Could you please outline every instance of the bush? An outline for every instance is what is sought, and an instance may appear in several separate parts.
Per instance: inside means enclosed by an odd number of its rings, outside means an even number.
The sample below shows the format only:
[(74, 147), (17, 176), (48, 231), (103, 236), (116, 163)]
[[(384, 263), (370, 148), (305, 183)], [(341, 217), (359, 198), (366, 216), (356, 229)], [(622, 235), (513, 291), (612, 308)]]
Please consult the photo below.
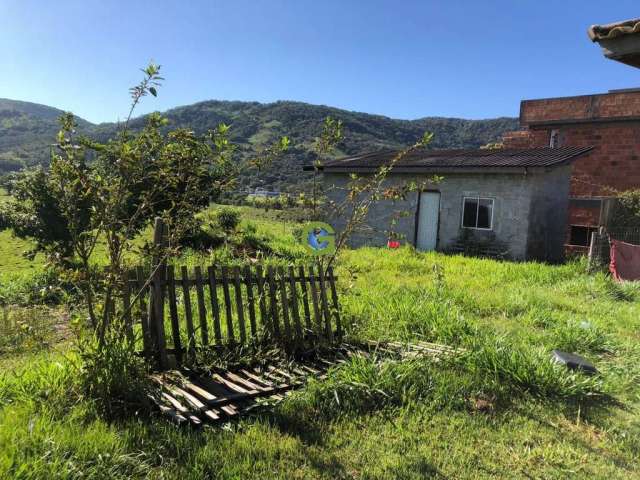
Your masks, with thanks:
[(238, 226), (240, 222), (240, 213), (236, 210), (228, 208), (221, 208), (217, 213), (217, 223), (220, 227), (225, 233), (231, 233), (235, 231)]
[(80, 342), (80, 357), (82, 361), (82, 368), (80, 378), (81, 389), (85, 396), (92, 402), (98, 413), (109, 418), (115, 418), (133, 413), (138, 414), (142, 412), (149, 413), (152, 407), (149, 396), (153, 390), (148, 377), (148, 367), (140, 356), (136, 354), (134, 343), (124, 339), (115, 327), (109, 331), (102, 345), (93, 336)]
[(180, 240), (180, 245), (183, 247), (191, 248), (195, 250), (211, 250), (217, 248), (223, 244), (225, 240), (223, 236), (211, 230), (205, 230), (200, 226), (198, 226), (185, 233)]

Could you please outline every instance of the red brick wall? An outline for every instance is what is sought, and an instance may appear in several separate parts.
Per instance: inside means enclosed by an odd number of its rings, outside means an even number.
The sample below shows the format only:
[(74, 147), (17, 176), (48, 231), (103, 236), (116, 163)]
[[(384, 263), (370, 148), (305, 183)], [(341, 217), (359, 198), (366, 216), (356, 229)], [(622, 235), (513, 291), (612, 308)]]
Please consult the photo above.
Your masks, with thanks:
[(640, 116), (640, 91), (622, 92), (583, 96), (532, 100), (526, 100), (521, 103), (520, 121), (522, 126), (526, 126), (531, 123), (545, 121), (589, 120), (596, 119), (605, 119), (634, 116)]
[[(570, 193), (571, 197), (590, 197), (615, 196), (616, 192), (640, 187), (640, 92), (619, 92), (608, 94), (537, 100), (526, 100), (521, 103), (520, 122), (523, 130), (504, 134), (504, 144), (506, 148), (524, 148), (548, 146), (552, 130), (559, 130), (560, 145), (581, 146), (593, 146), (595, 150), (573, 162)], [(599, 209), (570, 206), (568, 225), (597, 225), (599, 221)]]
[[(524, 100), (521, 105), (521, 124), (525, 130), (504, 134), (504, 144), (506, 148), (522, 148), (548, 146), (552, 130), (559, 130), (560, 145), (581, 146), (593, 146), (595, 150), (574, 162), (571, 184), (571, 197), (614, 196), (615, 192), (640, 187), (640, 92), (623, 92), (599, 95), (537, 100)], [(628, 119), (624, 121), (607, 121), (614, 117), (618, 119), (624, 116)], [(540, 124), (540, 122), (554, 121), (552, 125)]]

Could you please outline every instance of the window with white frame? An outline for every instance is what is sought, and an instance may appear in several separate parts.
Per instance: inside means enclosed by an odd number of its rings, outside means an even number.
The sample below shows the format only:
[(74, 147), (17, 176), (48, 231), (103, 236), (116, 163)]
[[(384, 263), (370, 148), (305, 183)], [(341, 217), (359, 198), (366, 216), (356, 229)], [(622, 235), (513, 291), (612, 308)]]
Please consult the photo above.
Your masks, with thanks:
[(474, 197), (463, 197), (463, 204), (462, 227), (466, 228), (490, 230), (493, 228), (493, 217), (494, 201), (492, 198)]

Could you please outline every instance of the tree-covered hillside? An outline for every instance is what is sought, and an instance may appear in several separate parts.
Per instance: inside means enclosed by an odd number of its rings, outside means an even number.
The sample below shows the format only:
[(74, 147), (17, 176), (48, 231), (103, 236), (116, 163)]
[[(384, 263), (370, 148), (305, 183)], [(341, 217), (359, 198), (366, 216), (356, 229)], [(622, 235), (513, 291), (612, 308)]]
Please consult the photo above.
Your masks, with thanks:
[[(223, 121), (231, 126), (231, 139), (238, 144), (240, 155), (249, 155), (252, 151), (286, 134), (291, 140), (291, 147), (286, 156), (270, 169), (240, 180), (244, 187), (264, 186), (286, 190), (301, 186), (301, 165), (310, 163), (315, 158), (312, 147), (314, 138), (320, 134), (323, 118), (330, 116), (343, 121), (345, 138), (336, 154), (353, 154), (385, 148), (399, 148), (413, 143), (427, 130), (435, 133), (433, 148), (476, 147), (498, 140), (504, 132), (517, 129), (517, 119), (505, 118), (478, 120), (432, 117), (415, 120), (402, 120), (298, 102), (282, 101), (266, 104), (255, 102), (223, 101), (206, 101), (169, 110), (165, 114), (173, 128), (183, 126), (201, 133)], [(0, 172), (38, 164), (47, 164), (49, 153), (49, 146), (54, 140), (58, 127), (56, 118), (63, 112), (53, 108), (31, 103), (0, 99)], [(80, 131), (104, 139), (113, 134), (117, 125), (110, 123), (95, 125), (80, 119)], [(133, 122), (134, 126), (141, 125), (144, 119), (140, 117)]]
[[(0, 99), (0, 174), (27, 166), (47, 163), (49, 156), (49, 146), (54, 143), (59, 129), (58, 119), (63, 111), (55, 108), (34, 103), (5, 99)], [(78, 119), (79, 127), (84, 130), (92, 127), (91, 123)]]

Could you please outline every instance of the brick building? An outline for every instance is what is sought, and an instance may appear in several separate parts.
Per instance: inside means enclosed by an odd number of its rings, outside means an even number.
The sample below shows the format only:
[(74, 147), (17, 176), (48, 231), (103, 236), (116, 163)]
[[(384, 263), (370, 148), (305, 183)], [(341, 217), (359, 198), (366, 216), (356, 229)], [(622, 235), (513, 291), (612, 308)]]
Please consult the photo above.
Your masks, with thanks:
[(617, 192), (640, 187), (640, 89), (632, 89), (601, 94), (547, 99), (525, 100), (521, 102), (520, 115), (521, 130), (505, 134), (504, 139), (505, 148), (561, 147), (565, 146), (580, 147), (595, 147), (590, 152), (574, 162), (572, 168), (567, 238), (568, 250), (583, 251), (587, 248), (591, 232), (601, 223), (601, 211), (604, 199), (615, 197)]

